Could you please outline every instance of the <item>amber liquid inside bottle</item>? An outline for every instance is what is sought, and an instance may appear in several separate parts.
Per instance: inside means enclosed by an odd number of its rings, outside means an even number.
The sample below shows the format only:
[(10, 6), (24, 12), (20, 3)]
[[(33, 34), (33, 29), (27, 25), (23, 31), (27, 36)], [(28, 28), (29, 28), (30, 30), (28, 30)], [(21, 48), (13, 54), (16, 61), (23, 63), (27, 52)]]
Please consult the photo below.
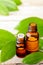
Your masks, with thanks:
[[(25, 57), (26, 53), (24, 41), (24, 37), (19, 37), (17, 40), (16, 49), (16, 55), (21, 58)], [(21, 34), (19, 35), (21, 36)]]
[(35, 23), (31, 23), (29, 26), (29, 30), (26, 35), (26, 49), (28, 54), (33, 52), (37, 52), (39, 49), (39, 35), (37, 31), (37, 25)]

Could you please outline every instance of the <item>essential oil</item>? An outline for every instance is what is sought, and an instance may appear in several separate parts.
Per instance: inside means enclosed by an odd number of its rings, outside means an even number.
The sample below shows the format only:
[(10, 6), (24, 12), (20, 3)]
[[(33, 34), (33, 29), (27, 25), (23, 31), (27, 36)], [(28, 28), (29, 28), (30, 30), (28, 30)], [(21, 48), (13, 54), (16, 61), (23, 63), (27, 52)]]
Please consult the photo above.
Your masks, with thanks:
[(24, 44), (25, 40), (24, 34), (18, 34), (17, 39), (16, 50), (16, 55), (21, 58), (25, 57), (26, 53), (25, 46), (25, 42)]
[(29, 25), (29, 29), (26, 35), (26, 50), (28, 54), (33, 52), (37, 52), (39, 49), (39, 33), (37, 31), (37, 24), (35, 23), (30, 23)]

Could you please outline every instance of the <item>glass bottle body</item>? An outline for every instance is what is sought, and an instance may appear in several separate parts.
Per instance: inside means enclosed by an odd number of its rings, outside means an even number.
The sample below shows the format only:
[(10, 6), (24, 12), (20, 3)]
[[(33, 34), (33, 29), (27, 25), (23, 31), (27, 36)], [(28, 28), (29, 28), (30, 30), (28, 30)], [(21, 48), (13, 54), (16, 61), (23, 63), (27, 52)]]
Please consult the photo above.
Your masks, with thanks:
[(18, 38), (16, 46), (16, 55), (21, 58), (25, 57), (26, 53), (24, 41), (24, 37), (20, 38)]
[(39, 49), (39, 33), (37, 31), (37, 26), (34, 22), (33, 24), (31, 23), (29, 27), (29, 30), (26, 35), (26, 47), (27, 53), (37, 52)]

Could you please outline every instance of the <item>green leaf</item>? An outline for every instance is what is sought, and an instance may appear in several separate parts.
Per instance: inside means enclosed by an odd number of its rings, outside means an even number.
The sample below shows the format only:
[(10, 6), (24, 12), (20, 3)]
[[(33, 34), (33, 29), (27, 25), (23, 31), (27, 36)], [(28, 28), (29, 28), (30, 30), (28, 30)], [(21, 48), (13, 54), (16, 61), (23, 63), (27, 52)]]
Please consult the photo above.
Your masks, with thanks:
[(18, 7), (17, 6), (21, 4), (21, 1), (19, 0), (0, 0), (0, 14), (4, 15), (8, 15), (9, 13), (9, 11), (17, 11), (18, 9)]
[(0, 51), (0, 64), (1, 62), (1, 49)]
[(21, 3), (21, 1), (19, 0), (12, 0), (18, 5), (22, 4)]
[(16, 53), (16, 37), (11, 33), (5, 30), (0, 29), (0, 44), (1, 56), (1, 62), (7, 61), (8, 60), (12, 58)]
[(26, 64), (35, 64), (43, 60), (43, 52), (35, 52), (33, 53), (32, 53), (28, 55), (24, 58), (22, 62)]
[(14, 11), (18, 10), (17, 6), (15, 2), (11, 0), (1, 0), (1, 2), (9, 9), (7, 10)]
[(7, 15), (8, 15), (9, 12), (5, 5), (0, 2), (0, 14)]
[(16, 29), (20, 32), (17, 33), (22, 33), (26, 34), (27, 30), (28, 32), (29, 23), (34, 22), (37, 24), (38, 30), (40, 36), (43, 36), (43, 19), (42, 19), (35, 17), (31, 17), (26, 19), (25, 19), (21, 21), (17, 27), (14, 29)]
[(43, 51), (43, 40), (41, 39), (39, 39), (39, 49)]
[(4, 15), (8, 15), (9, 13), (9, 11), (17, 11), (18, 9), (16, 3), (12, 0), (0, 0), (0, 14)]

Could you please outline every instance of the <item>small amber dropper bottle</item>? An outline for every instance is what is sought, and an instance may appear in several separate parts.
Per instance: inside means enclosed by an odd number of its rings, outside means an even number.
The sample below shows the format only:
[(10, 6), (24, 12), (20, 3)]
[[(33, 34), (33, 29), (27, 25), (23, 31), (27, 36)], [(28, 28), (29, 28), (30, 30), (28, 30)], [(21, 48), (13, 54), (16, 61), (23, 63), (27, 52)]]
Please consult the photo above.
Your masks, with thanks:
[(35, 23), (30, 23), (29, 25), (29, 29), (26, 35), (26, 50), (28, 54), (33, 52), (37, 52), (39, 49), (39, 33), (37, 31), (37, 24)]
[(19, 35), (18, 33), (17, 39), (16, 50), (16, 55), (21, 58), (25, 57), (26, 53), (24, 40), (24, 34), (20, 33)]

